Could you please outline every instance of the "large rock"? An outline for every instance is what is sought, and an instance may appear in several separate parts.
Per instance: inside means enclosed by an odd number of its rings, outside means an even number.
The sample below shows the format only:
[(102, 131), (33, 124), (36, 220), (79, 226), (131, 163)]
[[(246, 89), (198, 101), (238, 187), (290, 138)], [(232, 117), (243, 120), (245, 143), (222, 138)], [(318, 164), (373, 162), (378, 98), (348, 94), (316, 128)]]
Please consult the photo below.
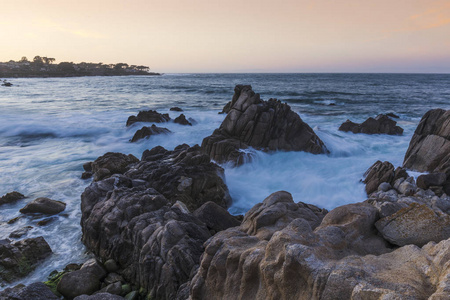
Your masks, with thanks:
[(32, 213), (39, 213), (43, 214), (52, 215), (57, 214), (65, 210), (66, 204), (65, 202), (50, 199), (45, 197), (40, 197), (27, 204), (26, 206), (21, 209), (20, 208), (20, 212), (25, 214)]
[(114, 174), (122, 174), (129, 170), (131, 164), (139, 162), (137, 158), (131, 154), (127, 155), (121, 153), (109, 152), (96, 159), (91, 165), (92, 171), (94, 174), (94, 181), (100, 180), (110, 176)]
[(307, 124), (303, 122), (299, 115), (292, 111), (288, 105), (274, 99), (270, 99), (266, 101), (261, 100), (259, 94), (255, 94), (250, 86), (246, 85), (236, 85), (235, 92), (228, 114), (219, 128), (215, 130), (211, 136), (205, 138), (202, 143), (202, 149), (214, 160), (220, 163), (231, 161), (238, 165), (245, 161), (246, 154), (240, 150), (250, 147), (267, 151), (280, 150), (293, 151), (304, 151), (316, 154), (328, 152), (326, 148), (321, 140)]
[(208, 201), (200, 207), (195, 211), (194, 210), (193, 215), (206, 224), (209, 230), (214, 232), (218, 232), (226, 229), (232, 227), (239, 226), (240, 222), (234, 217), (225, 209), (214, 202)]
[(192, 126), (192, 123), (187, 120), (184, 114), (180, 114), (180, 116), (174, 119), (174, 123), (176, 123), (182, 125), (188, 125)]
[(25, 196), (18, 192), (14, 191), (9, 193), (8, 193), (1, 197), (0, 198), (0, 205), (10, 203), (12, 203), (24, 198), (25, 198)]
[[(438, 244), (430, 243), (421, 249), (414, 245), (406, 246), (393, 250), (377, 232), (373, 224), (379, 219), (377, 209), (367, 203), (360, 203), (343, 206), (333, 210), (326, 215), (319, 226), (315, 227), (320, 218), (321, 212), (314, 208), (304, 216), (285, 216), (292, 211), (282, 207), (295, 205), (285, 193), (272, 195), (251, 212), (247, 213), (243, 225), (220, 232), (206, 242), (200, 266), (190, 283), (190, 299), (381, 299), (428, 299), (445, 299), (450, 285), (448, 264), (450, 259), (450, 240), (443, 241)], [(265, 214), (257, 213), (264, 206)], [(314, 214), (318, 219), (307, 219)], [(309, 209), (302, 204), (298, 208)], [(264, 214), (269, 215), (261, 219)]]
[(157, 111), (150, 110), (148, 111), (140, 111), (137, 116), (130, 116), (127, 121), (126, 126), (129, 126), (137, 122), (145, 122), (158, 123), (167, 122), (171, 119), (170, 118), (168, 114), (162, 114), (157, 112)]
[(368, 195), (375, 192), (382, 183), (387, 183), (392, 186), (397, 179), (401, 178), (405, 178), (408, 176), (406, 172), (407, 171), (400, 167), (394, 170), (394, 166), (390, 162), (386, 161), (385, 162), (377, 161), (365, 172), (364, 176), (365, 178), (363, 182), (366, 186), (365, 189)]
[(27, 275), (44, 259), (51, 255), (52, 251), (43, 237), (39, 237), (35, 238), (31, 238), (18, 241), (12, 244), (10, 240), (0, 240), (0, 278), (6, 282), (11, 282)]
[(154, 123), (151, 127), (144, 126), (136, 132), (130, 142), (136, 142), (141, 139), (146, 138), (148, 138), (153, 135), (162, 134), (167, 134), (172, 132), (169, 129), (161, 127), (157, 127)]
[(55, 295), (46, 285), (40, 282), (36, 282), (31, 284), (27, 286), (22, 286), (20, 285), (13, 288), (8, 288), (0, 292), (0, 300), (56, 300), (61, 299)]
[(67, 273), (63, 275), (60, 281), (57, 286), (57, 291), (67, 299), (73, 299), (78, 296), (83, 295), (90, 295), (100, 289), (100, 281), (97, 275), (89, 271), (80, 269), (72, 272)]
[(403, 129), (401, 127), (397, 126), (397, 122), (391, 119), (388, 115), (380, 114), (375, 118), (369, 117), (367, 120), (360, 124), (352, 122), (353, 121), (348, 120), (342, 124), (339, 128), (340, 131), (357, 133), (374, 134), (379, 134), (400, 135), (403, 133)]
[(450, 174), (450, 110), (435, 109), (427, 112), (422, 118), (411, 140), (404, 159), (404, 167), (421, 172), (445, 172), (448, 178)]

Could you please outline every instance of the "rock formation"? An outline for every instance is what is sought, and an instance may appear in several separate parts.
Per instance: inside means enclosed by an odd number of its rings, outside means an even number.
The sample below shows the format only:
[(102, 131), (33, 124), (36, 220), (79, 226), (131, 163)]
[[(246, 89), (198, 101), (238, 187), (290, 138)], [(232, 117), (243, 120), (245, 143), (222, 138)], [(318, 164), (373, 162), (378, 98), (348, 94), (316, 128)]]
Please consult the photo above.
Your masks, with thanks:
[(211, 136), (205, 138), (202, 143), (202, 149), (214, 160), (220, 163), (231, 161), (237, 164), (243, 164), (247, 156), (241, 149), (245, 149), (249, 147), (266, 151), (281, 150), (292, 151), (304, 151), (316, 154), (328, 152), (326, 148), (321, 140), (307, 124), (303, 122), (299, 115), (292, 111), (289, 106), (275, 99), (270, 99), (266, 101), (261, 100), (259, 94), (255, 94), (250, 86), (246, 85), (237, 85), (235, 88), (235, 93), (232, 100), (224, 109), (228, 114), (219, 128), (215, 130)]
[(184, 110), (178, 107), (172, 107), (171, 106), (170, 111), (174, 111), (181, 112)]
[(364, 181), (365, 187), (367, 194), (370, 194), (378, 189), (379, 185), (384, 182), (389, 183), (391, 186), (398, 178), (404, 178), (408, 177), (406, 170), (400, 167), (399, 167), (394, 170), (394, 166), (389, 162), (385, 161), (386, 162), (377, 161), (368, 169), (364, 175), (365, 177)]
[(140, 111), (137, 116), (130, 116), (127, 121), (126, 126), (129, 126), (137, 122), (145, 122), (158, 123), (167, 122), (171, 119), (170, 118), (168, 114), (162, 114), (157, 112), (157, 111), (150, 110), (148, 111)]
[(0, 292), (0, 300), (56, 300), (61, 299), (55, 295), (46, 285), (40, 282), (36, 282), (31, 284), (27, 286), (19, 285), (12, 288), (8, 288)]
[(397, 126), (397, 122), (391, 119), (389, 115), (381, 114), (375, 118), (369, 117), (367, 120), (360, 124), (352, 122), (353, 121), (348, 120), (342, 124), (339, 128), (340, 131), (351, 132), (356, 133), (375, 134), (379, 134), (400, 135), (403, 133), (403, 129), (401, 127)]
[(148, 138), (153, 135), (162, 134), (167, 134), (172, 132), (169, 129), (161, 127), (157, 127), (154, 123), (151, 127), (144, 126), (136, 132), (130, 142), (136, 142), (141, 139)]
[(21, 199), (25, 198), (25, 196), (18, 192), (14, 191), (9, 193), (8, 193), (1, 197), (0, 198), (0, 205), (4, 204), (11, 203), (15, 202)]
[(176, 123), (182, 125), (187, 125), (192, 126), (192, 125), (186, 118), (184, 114), (180, 114), (180, 116), (174, 119), (174, 123)]
[(39, 213), (43, 214), (52, 215), (57, 214), (65, 210), (66, 204), (66, 203), (60, 201), (54, 200), (44, 197), (40, 197), (27, 204), (26, 206), (21, 209), (20, 208), (20, 212), (25, 214), (34, 213)]

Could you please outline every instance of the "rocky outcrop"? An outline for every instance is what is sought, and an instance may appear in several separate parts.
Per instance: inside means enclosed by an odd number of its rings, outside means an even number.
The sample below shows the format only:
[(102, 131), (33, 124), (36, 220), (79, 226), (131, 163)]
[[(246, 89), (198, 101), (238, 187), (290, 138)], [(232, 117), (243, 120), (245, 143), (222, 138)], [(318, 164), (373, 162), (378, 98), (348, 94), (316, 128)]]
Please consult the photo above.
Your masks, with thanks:
[(25, 196), (18, 192), (14, 191), (9, 193), (8, 193), (1, 197), (0, 198), (0, 205), (10, 203), (12, 203), (24, 198), (25, 198)]
[(170, 111), (174, 111), (181, 112), (184, 110), (178, 107), (172, 107), (171, 106)]
[(26, 206), (21, 209), (20, 210), (21, 213), (26, 214), (33, 213), (37, 213), (51, 215), (57, 214), (65, 210), (66, 204), (65, 202), (50, 199), (45, 197), (40, 197), (27, 204)]
[(170, 121), (170, 118), (168, 114), (162, 114), (152, 110), (147, 110), (149, 111), (140, 111), (137, 116), (130, 116), (127, 121), (126, 126), (129, 126), (137, 122), (142, 122), (159, 123), (166, 122)]
[(208, 201), (192, 213), (193, 215), (203, 222), (208, 228), (212, 234), (213, 234), (231, 227), (239, 226), (241, 222), (239, 221), (233, 216), (225, 209), (214, 202)]
[(386, 161), (385, 162), (377, 161), (365, 172), (364, 176), (365, 178), (363, 182), (367, 186), (365, 187), (367, 194), (370, 194), (377, 190), (380, 185), (385, 182), (392, 186), (396, 180), (400, 178), (404, 178), (408, 177), (406, 170), (398, 166), (394, 171), (394, 166), (390, 162)]
[(450, 110), (435, 109), (427, 112), (422, 118), (410, 142), (409, 147), (405, 155), (403, 167), (422, 172), (441, 172), (446, 173), (447, 177), (450, 175)]
[(381, 114), (374, 118), (370, 117), (367, 120), (360, 124), (352, 122), (353, 121), (348, 120), (342, 124), (339, 128), (340, 131), (357, 133), (374, 134), (402, 135), (403, 130), (401, 127), (397, 126), (397, 122), (391, 119), (388, 115)]
[[(414, 245), (405, 246), (395, 249), (378, 234), (374, 225), (379, 219), (378, 209), (369, 203), (357, 203), (336, 208), (324, 216), (324, 212), (302, 203), (295, 204), (288, 193), (278, 192), (270, 196), (247, 213), (241, 226), (228, 229), (220, 232), (206, 242), (199, 269), (189, 284), (191, 299), (368, 299), (440, 299), (444, 299), (450, 285), (448, 264), (450, 260), (450, 240), (444, 240), (437, 244), (432, 241), (421, 248)], [(293, 213), (295, 207), (303, 213)]]
[(90, 168), (85, 166), (85, 170), (90, 169), (94, 177), (94, 181), (98, 181), (108, 177), (114, 174), (122, 174), (129, 170), (132, 164), (139, 162), (139, 159), (132, 155), (131, 154), (127, 155), (121, 153), (109, 152), (98, 158), (93, 162), (92, 161)]
[(144, 126), (136, 132), (130, 142), (136, 142), (141, 139), (148, 138), (153, 135), (162, 134), (168, 134), (172, 132), (169, 129), (161, 127), (157, 127), (154, 123), (151, 127)]
[(61, 299), (55, 295), (46, 285), (40, 282), (36, 282), (31, 284), (27, 286), (19, 285), (12, 288), (8, 288), (0, 292), (0, 300), (56, 300)]
[(35, 238), (31, 238), (18, 241), (13, 243), (9, 240), (0, 240), (0, 278), (6, 282), (11, 282), (27, 275), (44, 259), (51, 255), (52, 251), (43, 237), (39, 237)]
[(214, 160), (220, 163), (231, 161), (237, 164), (242, 164), (246, 159), (247, 155), (240, 150), (250, 147), (266, 151), (282, 150), (291, 151), (304, 151), (316, 154), (328, 152), (326, 148), (321, 140), (307, 124), (303, 122), (299, 115), (292, 111), (288, 105), (275, 99), (270, 99), (266, 101), (261, 100), (259, 94), (255, 94), (250, 86), (246, 85), (236, 85), (235, 92), (228, 111), (228, 114), (219, 128), (215, 130), (211, 136), (205, 138), (202, 143), (202, 149)]
[(186, 118), (184, 114), (180, 114), (180, 116), (174, 119), (174, 123), (176, 123), (182, 125), (187, 125), (192, 126), (191, 122), (189, 122)]

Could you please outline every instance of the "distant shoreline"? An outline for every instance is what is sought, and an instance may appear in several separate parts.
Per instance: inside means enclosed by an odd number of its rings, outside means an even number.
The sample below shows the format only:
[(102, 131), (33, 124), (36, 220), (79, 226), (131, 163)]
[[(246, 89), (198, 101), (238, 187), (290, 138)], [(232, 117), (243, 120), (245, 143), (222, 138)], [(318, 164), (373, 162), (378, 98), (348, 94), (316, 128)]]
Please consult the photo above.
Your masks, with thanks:
[(59, 78), (82, 77), (106, 77), (129, 76), (161, 76), (162, 74), (163, 73), (159, 73), (151, 72), (153, 73), (141, 74), (37, 74), (10, 74), (0, 73), (0, 78), (2, 79), (25, 78)]

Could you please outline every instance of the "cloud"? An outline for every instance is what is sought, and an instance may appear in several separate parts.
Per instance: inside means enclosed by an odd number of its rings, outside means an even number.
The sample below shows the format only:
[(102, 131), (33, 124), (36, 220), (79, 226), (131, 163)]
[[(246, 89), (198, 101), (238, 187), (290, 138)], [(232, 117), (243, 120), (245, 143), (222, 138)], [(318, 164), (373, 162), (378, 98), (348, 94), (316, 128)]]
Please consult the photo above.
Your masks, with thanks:
[(410, 32), (430, 29), (442, 27), (450, 24), (450, 3), (447, 3), (435, 8), (431, 8), (424, 11), (418, 14), (412, 15), (406, 20), (406, 25), (399, 29), (392, 31), (395, 32)]
[(60, 32), (67, 33), (80, 37), (85, 38), (100, 39), (104, 39), (108, 37), (97, 32), (90, 30), (78, 29), (67, 27), (53, 21), (49, 19), (40, 19), (37, 23), (43, 27), (52, 29)]

